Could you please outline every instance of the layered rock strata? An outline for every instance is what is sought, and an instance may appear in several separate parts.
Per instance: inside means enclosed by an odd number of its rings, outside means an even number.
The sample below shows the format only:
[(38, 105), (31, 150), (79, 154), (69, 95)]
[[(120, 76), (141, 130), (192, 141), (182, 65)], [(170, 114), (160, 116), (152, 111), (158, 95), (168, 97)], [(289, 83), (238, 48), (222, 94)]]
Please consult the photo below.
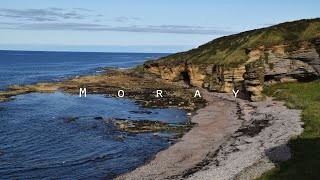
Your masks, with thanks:
[(320, 39), (316, 39), (313, 43), (303, 42), (293, 45), (283, 44), (276, 46), (269, 47), (261, 46), (256, 49), (245, 49), (248, 57), (247, 61), (234, 67), (223, 65), (200, 63), (194, 63), (187, 60), (181, 60), (169, 61), (161, 60), (149, 61), (144, 64), (144, 70), (147, 72), (159, 75), (162, 79), (169, 81), (178, 82), (180, 81), (192, 86), (205, 88), (211, 91), (224, 92), (232, 92), (232, 90), (239, 90), (248, 95), (252, 101), (260, 101), (266, 99), (262, 93), (264, 85), (269, 85), (278, 82), (284, 82), (307, 81), (319, 79), (320, 75), (320, 60), (319, 55), (320, 43)]

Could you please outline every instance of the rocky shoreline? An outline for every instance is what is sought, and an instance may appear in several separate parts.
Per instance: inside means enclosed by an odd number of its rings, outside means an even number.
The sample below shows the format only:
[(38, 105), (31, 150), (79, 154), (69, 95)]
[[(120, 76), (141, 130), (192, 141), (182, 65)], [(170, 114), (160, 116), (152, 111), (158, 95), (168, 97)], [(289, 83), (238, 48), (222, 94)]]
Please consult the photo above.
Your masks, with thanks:
[[(117, 98), (123, 98), (117, 96), (119, 90), (123, 90), (125, 94), (124, 98), (132, 99), (137, 103), (146, 108), (177, 108), (185, 110), (190, 113), (206, 105), (205, 99), (198, 97), (194, 98), (194, 92), (191, 92), (188, 85), (168, 82), (163, 80), (155, 75), (143, 72), (136, 68), (123, 70), (119, 69), (112, 69), (108, 68), (105, 73), (96, 75), (82, 76), (56, 83), (38, 83), (34, 85), (18, 86), (12, 86), (8, 87), (7, 91), (0, 91), (0, 102), (8, 101), (14, 99), (16, 95), (31, 93), (50, 93), (58, 91), (69, 94), (79, 94), (79, 88), (86, 88), (88, 94), (100, 94)], [(130, 120), (114, 117), (110, 119), (104, 119), (101, 117), (96, 117), (95, 120), (103, 120), (104, 124), (112, 124), (116, 130), (123, 132), (124, 135), (114, 138), (118, 139), (122, 139), (128, 136), (143, 133), (151, 133), (155, 136), (168, 139), (169, 144), (180, 138), (192, 128), (195, 124), (188, 121), (185, 123), (171, 124), (158, 121), (140, 120)], [(75, 121), (76, 117), (65, 117), (64, 122), (70, 122)], [(163, 97), (156, 97), (156, 91), (161, 89), (163, 93)], [(149, 113), (147, 112), (131, 112), (134, 113)], [(164, 133), (168, 135), (157, 135)]]
[[(39, 83), (34, 85), (18, 86), (10, 86), (6, 91), (0, 91), (0, 102), (8, 101), (21, 94), (34, 93), (47, 93), (59, 91), (70, 94), (79, 94), (79, 88), (86, 88), (88, 94), (102, 94), (108, 96), (116, 97), (119, 90), (125, 91), (125, 98), (130, 98), (145, 107), (152, 108), (179, 108), (193, 114), (190, 122), (176, 126), (161, 122), (140, 121), (121, 119), (113, 119), (107, 120), (97, 116), (94, 120), (101, 120), (106, 124), (111, 124), (118, 130), (128, 134), (141, 133), (151, 133), (172, 132), (179, 135), (175, 138), (183, 137), (179, 141), (167, 149), (156, 154), (153, 160), (131, 172), (121, 175), (116, 179), (255, 179), (280, 162), (285, 161), (291, 158), (291, 152), (287, 144), (290, 139), (301, 134), (303, 130), (300, 110), (287, 109), (282, 102), (274, 101), (264, 94), (264, 87), (277, 83), (306, 82), (320, 79), (320, 41), (319, 32), (320, 18), (289, 22), (265, 28), (257, 29), (215, 39), (196, 48), (146, 62), (141, 66), (131, 69), (122, 70), (116, 69), (106, 69), (106, 73), (96, 75), (82, 76), (56, 83)], [(160, 98), (155, 95), (159, 89), (163, 92), (164, 97)], [(195, 98), (194, 93), (200, 89), (202, 97)], [(75, 117), (66, 117), (65, 122), (76, 121)], [(235, 91), (240, 92), (237, 99), (232, 95)]]
[(301, 134), (303, 130), (300, 116), (301, 110), (293, 110), (286, 108), (282, 102), (277, 102), (270, 99), (262, 102), (250, 102), (246, 100), (239, 99), (227, 94), (211, 93), (202, 90), (202, 92), (209, 103), (205, 108), (198, 110), (196, 115), (192, 117), (192, 121), (199, 124), (190, 131), (177, 143), (167, 149), (156, 154), (154, 160), (143, 166), (138, 168), (133, 171), (118, 177), (117, 179), (220, 179), (253, 179), (258, 177), (268, 170), (274, 167), (276, 163), (288, 160), (291, 156), (290, 149), (286, 144), (291, 138)]
[[(89, 94), (103, 94), (117, 97), (116, 92), (120, 89), (126, 90), (126, 98), (132, 98), (146, 107), (168, 108), (173, 107), (197, 112), (191, 117), (191, 122), (180, 127), (172, 127), (166, 123), (135, 121), (130, 122), (120, 119), (114, 121), (104, 120), (105, 123), (114, 123), (117, 129), (126, 133), (146, 133), (173, 132), (179, 135), (173, 138), (183, 138), (167, 149), (156, 154), (153, 160), (131, 172), (117, 177), (117, 179), (252, 179), (258, 177), (264, 172), (274, 167), (275, 163), (290, 159), (290, 150), (286, 145), (289, 139), (300, 134), (303, 130), (299, 110), (289, 110), (282, 103), (270, 100), (259, 102), (253, 102), (236, 98), (231, 94), (225, 94), (210, 92), (200, 88), (192, 89), (187, 84), (176, 82), (170, 82), (163, 80), (157, 76), (134, 69), (128, 70), (111, 70), (104, 74), (83, 76), (57, 83), (39, 83), (35, 85), (9, 87), (8, 91), (0, 92), (0, 97), (6, 101), (12, 99), (17, 95), (35, 92), (46, 93), (60, 90), (66, 93), (79, 94), (79, 87), (87, 87)], [(165, 98), (155, 98), (154, 92), (158, 89), (162, 89), (165, 93)], [(194, 98), (194, 91), (201, 89), (202, 98)]]
[[(106, 73), (102, 74), (82, 76), (56, 83), (38, 83), (34, 85), (16, 86), (9, 86), (6, 91), (0, 91), (0, 102), (9, 101), (18, 95), (36, 92), (41, 93), (47, 93), (54, 92), (59, 90), (65, 93), (74, 94), (79, 94), (79, 88), (86, 88), (88, 94), (101, 94), (116, 97), (119, 90), (125, 90), (125, 98), (129, 98), (141, 103), (144, 107), (155, 108), (170, 108), (168, 107), (183, 109), (193, 111), (206, 105), (206, 101), (202, 98), (194, 98), (194, 92), (189, 92), (189, 86), (185, 84), (180, 84), (166, 81), (158, 77), (158, 76), (143, 72), (137, 69), (127, 69), (123, 70), (117, 69), (109, 69)], [(163, 91), (163, 97), (161, 98), (156, 97), (156, 92), (159, 88)]]
[[(273, 101), (264, 94), (265, 87), (278, 83), (307, 82), (319, 80), (320, 76), (320, 57), (319, 19), (302, 20), (284, 23), (266, 28), (257, 29), (215, 39), (196, 48), (157, 59), (148, 61), (141, 67), (144, 71), (158, 76), (162, 79), (174, 83), (182, 83), (216, 92), (230, 93), (231, 95), (205, 92), (208, 105), (202, 109), (197, 110), (198, 114), (192, 117), (192, 121), (199, 124), (186, 134), (181, 141), (164, 151), (157, 154), (152, 162), (118, 178), (121, 179), (254, 179), (279, 162), (287, 160), (291, 157), (290, 150), (286, 145), (290, 138), (297, 136), (303, 131), (300, 115), (302, 111), (287, 109), (283, 103)], [(239, 90), (241, 99), (232, 97), (232, 93)], [(210, 126), (218, 126), (218, 130)]]

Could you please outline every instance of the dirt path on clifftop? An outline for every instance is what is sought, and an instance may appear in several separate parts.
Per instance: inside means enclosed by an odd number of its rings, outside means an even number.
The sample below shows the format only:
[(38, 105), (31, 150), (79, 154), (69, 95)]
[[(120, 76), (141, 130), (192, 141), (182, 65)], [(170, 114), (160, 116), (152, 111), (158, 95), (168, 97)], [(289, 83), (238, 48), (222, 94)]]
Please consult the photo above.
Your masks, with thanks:
[(186, 176), (201, 167), (206, 165), (205, 160), (207, 155), (211, 152), (215, 152), (220, 147), (227, 137), (234, 133), (240, 126), (242, 122), (237, 115), (237, 105), (235, 102), (223, 100), (221, 98), (217, 97), (206, 91), (202, 91), (202, 96), (208, 101), (208, 105), (205, 108), (198, 110), (192, 118), (192, 121), (199, 124), (190, 131), (177, 143), (167, 149), (156, 154), (154, 159), (146, 165), (142, 166), (131, 172), (118, 177), (117, 179), (164, 179), (171, 178), (175, 179), (185, 175)]

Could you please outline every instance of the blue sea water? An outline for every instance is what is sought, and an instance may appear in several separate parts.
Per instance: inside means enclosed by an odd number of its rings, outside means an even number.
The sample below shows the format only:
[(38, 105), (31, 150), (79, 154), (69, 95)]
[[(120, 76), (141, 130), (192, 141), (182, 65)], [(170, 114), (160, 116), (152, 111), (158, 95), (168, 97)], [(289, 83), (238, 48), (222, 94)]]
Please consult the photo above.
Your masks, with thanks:
[(130, 68), (143, 63), (144, 61), (167, 55), (163, 53), (113, 53), (91, 52), (52, 52), (30, 51), (0, 51), (0, 90), (10, 85), (17, 85), (33, 84), (39, 82), (49, 82), (62, 80), (76, 75), (89, 74), (93, 74), (101, 72), (104, 67)]
[[(155, 137), (151, 134), (142, 134), (127, 136), (122, 141), (115, 137), (124, 133), (116, 130), (112, 124), (104, 124), (102, 120), (93, 119), (97, 116), (101, 116), (105, 119), (110, 118), (123, 118), (135, 120), (148, 120), (169, 122), (173, 124), (185, 122), (187, 119), (185, 111), (172, 108), (164, 109), (152, 109), (144, 108), (132, 100), (115, 98), (102, 95), (87, 95), (87, 98), (80, 98), (76, 95), (72, 95), (57, 92), (53, 93), (34, 93), (17, 96), (14, 100), (0, 104), (0, 179), (7, 179), (109, 179), (133, 169), (142, 164), (155, 153), (170, 145), (165, 138)], [(152, 58), (165, 55), (165, 54), (92, 53), (42, 52), (0, 51), (0, 80), (2, 89), (9, 85), (22, 84), (29, 84), (48, 81), (57, 81), (78, 75), (99, 73), (102, 67), (118, 67), (123, 68), (132, 67)], [(75, 121), (69, 122), (64, 119), (68, 117), (77, 117)], [(150, 113), (136, 113), (148, 110)]]

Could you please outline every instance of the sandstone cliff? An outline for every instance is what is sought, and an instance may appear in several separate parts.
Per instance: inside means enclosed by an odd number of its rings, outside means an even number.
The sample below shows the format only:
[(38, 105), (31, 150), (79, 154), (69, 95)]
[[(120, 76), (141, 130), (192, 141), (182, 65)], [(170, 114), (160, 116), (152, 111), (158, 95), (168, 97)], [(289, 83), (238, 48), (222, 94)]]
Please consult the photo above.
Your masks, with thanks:
[(260, 101), (265, 98), (262, 93), (264, 85), (268, 85), (277, 82), (309, 81), (319, 79), (320, 75), (320, 60), (319, 56), (320, 50), (320, 19), (315, 19), (311, 20), (304, 20), (282, 24), (268, 28), (250, 31), (227, 37), (222, 37), (190, 51), (176, 54), (157, 60), (145, 62), (144, 67), (145, 71), (159, 75), (163, 79), (170, 81), (182, 81), (192, 86), (203, 87), (211, 91), (226, 92), (230, 92), (234, 89), (240, 90), (244, 93), (248, 94), (252, 101)]

